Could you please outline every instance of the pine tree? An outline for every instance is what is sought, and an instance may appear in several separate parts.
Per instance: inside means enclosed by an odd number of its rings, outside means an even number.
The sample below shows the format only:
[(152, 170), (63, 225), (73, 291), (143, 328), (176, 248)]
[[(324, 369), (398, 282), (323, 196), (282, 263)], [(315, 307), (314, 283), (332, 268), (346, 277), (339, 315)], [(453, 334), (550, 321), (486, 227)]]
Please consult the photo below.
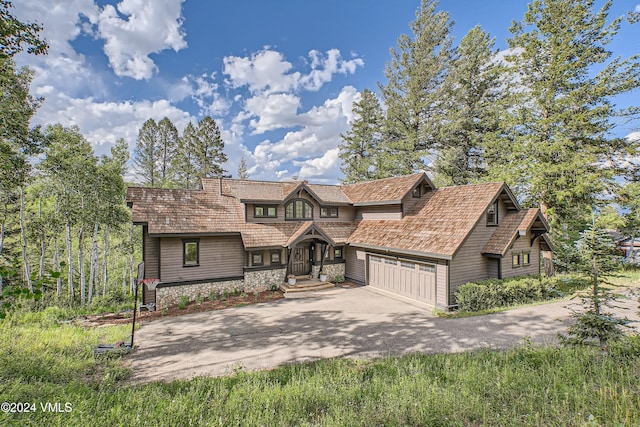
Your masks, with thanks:
[(565, 344), (574, 345), (588, 344), (591, 340), (596, 340), (603, 351), (607, 351), (607, 341), (618, 339), (622, 336), (622, 326), (629, 323), (628, 319), (622, 319), (604, 310), (611, 307), (611, 302), (615, 297), (602, 285), (607, 284), (606, 278), (618, 269), (619, 261), (615, 244), (611, 237), (603, 230), (597, 227), (594, 220), (591, 226), (581, 233), (581, 237), (576, 243), (576, 251), (578, 258), (576, 266), (580, 272), (591, 278), (591, 290), (583, 299), (583, 304), (586, 308), (585, 312), (575, 314), (576, 322), (568, 328), (568, 335), (560, 337)]
[[(616, 171), (611, 160), (631, 150), (630, 141), (612, 136), (612, 119), (618, 112), (611, 98), (640, 86), (640, 55), (625, 60), (611, 59), (611, 52), (606, 49), (620, 28), (621, 17), (606, 23), (611, 1), (606, 2), (600, 10), (594, 10), (594, 0), (535, 0), (529, 7), (522, 22), (514, 23), (510, 30), (513, 36), (508, 42), (514, 53), (506, 57), (513, 75), (510, 86), (507, 91), (511, 93), (509, 115), (504, 116), (504, 139), (491, 146), (488, 153), (492, 177), (513, 184), (528, 205), (540, 205), (550, 218), (555, 239), (570, 241), (588, 220), (590, 209), (611, 186)], [(567, 227), (560, 236), (559, 224)]]
[(399, 37), (397, 49), (391, 48), (392, 61), (385, 66), (385, 75), (388, 80), (386, 85), (380, 85), (383, 101), (387, 108), (387, 118), (385, 138), (385, 157), (379, 166), (384, 167), (387, 176), (405, 174), (425, 167), (423, 157), (429, 155), (435, 147), (439, 132), (438, 128), (443, 116), (443, 83), (449, 68), (452, 52), (451, 24), (447, 12), (436, 12), (437, 0), (422, 0), (421, 5), (416, 14), (416, 20), (410, 24), (412, 37), (404, 34)]
[(215, 121), (211, 117), (206, 116), (198, 123), (196, 136), (193, 147), (195, 176), (198, 178), (211, 178), (220, 177), (227, 171), (221, 167), (227, 161), (227, 157), (224, 151), (224, 141), (222, 140), (221, 133)]
[(159, 161), (159, 169), (158, 173), (159, 177), (159, 187), (169, 187), (173, 186), (173, 178), (171, 172), (171, 166), (178, 148), (179, 134), (176, 128), (169, 118), (165, 117), (157, 124), (158, 136), (157, 146)]
[(159, 187), (162, 183), (161, 178), (158, 172), (158, 166), (160, 162), (160, 151), (158, 148), (159, 132), (158, 125), (153, 118), (149, 118), (143, 125), (139, 132), (136, 147), (134, 151), (134, 166), (141, 177), (144, 184), (150, 187)]
[(243, 180), (248, 180), (249, 178), (249, 173), (248, 173), (246, 161), (244, 157), (242, 157), (240, 162), (238, 166), (237, 175), (238, 175), (238, 179)]
[(485, 169), (484, 148), (485, 142), (497, 137), (500, 127), (500, 110), (502, 95), (501, 73), (503, 69), (495, 60), (494, 40), (477, 25), (463, 38), (457, 48), (444, 83), (446, 116), (441, 125), (438, 143), (438, 154), (434, 166), (437, 179), (447, 185), (460, 185), (479, 181), (484, 175)]
[(199, 184), (197, 179), (194, 161), (195, 157), (194, 150), (196, 145), (197, 131), (193, 124), (190, 121), (185, 128), (183, 134), (179, 139), (178, 148), (172, 164), (172, 174), (178, 187), (190, 189), (196, 188)]
[(340, 157), (342, 161), (341, 169), (345, 176), (343, 183), (352, 183), (385, 177), (384, 172), (376, 169), (376, 162), (385, 154), (380, 151), (383, 134), (384, 113), (376, 96), (371, 90), (363, 89), (360, 100), (352, 105), (355, 118), (348, 133), (340, 135), (344, 142), (340, 145)]

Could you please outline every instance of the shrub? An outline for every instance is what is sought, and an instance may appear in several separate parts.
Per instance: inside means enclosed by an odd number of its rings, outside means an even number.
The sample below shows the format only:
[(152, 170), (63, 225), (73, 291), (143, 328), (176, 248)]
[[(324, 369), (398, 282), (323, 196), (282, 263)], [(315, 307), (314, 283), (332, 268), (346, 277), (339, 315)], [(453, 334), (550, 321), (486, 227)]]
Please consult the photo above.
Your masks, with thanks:
[(459, 309), (465, 311), (480, 311), (489, 309), (552, 299), (562, 295), (553, 285), (553, 281), (547, 280), (540, 280), (538, 277), (529, 276), (502, 280), (494, 279), (490, 279), (483, 281), (468, 283), (459, 287), (455, 295), (457, 299)]
[(189, 301), (188, 297), (184, 295), (183, 294), (180, 298), (178, 305), (178, 308), (182, 310), (183, 309), (185, 309)]

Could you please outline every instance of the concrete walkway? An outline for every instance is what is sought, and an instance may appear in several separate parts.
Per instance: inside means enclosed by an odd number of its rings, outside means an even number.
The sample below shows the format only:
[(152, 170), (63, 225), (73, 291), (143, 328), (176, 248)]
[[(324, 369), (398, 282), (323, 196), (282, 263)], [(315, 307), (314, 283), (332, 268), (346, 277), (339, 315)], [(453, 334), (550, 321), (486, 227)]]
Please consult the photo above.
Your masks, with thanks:
[[(571, 308), (580, 310), (579, 301), (565, 301), (511, 310), (491, 315), (456, 319), (435, 318), (430, 309), (379, 292), (367, 287), (350, 289), (335, 289), (313, 293), (304, 298), (288, 298), (269, 303), (169, 318), (144, 324), (136, 334), (136, 349), (127, 360), (134, 371), (133, 382), (225, 375), (240, 367), (245, 370), (269, 369), (288, 363), (335, 357), (368, 358), (417, 352), (424, 353), (458, 352), (482, 348), (501, 349), (520, 345), (525, 337), (536, 343), (555, 343), (557, 332), (565, 332), (570, 321)], [(633, 289), (617, 304), (627, 308), (619, 312), (628, 318), (638, 320), (638, 289)]]

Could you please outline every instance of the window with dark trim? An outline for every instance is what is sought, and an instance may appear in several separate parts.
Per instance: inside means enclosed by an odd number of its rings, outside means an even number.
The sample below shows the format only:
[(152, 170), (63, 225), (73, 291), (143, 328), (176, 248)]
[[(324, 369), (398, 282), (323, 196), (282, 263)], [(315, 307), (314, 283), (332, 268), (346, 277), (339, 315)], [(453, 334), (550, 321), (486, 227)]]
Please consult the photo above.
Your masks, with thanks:
[(416, 186), (418, 187), (413, 188), (412, 192), (412, 196), (415, 198), (420, 198), (422, 195), (422, 186), (420, 185)]
[(183, 240), (183, 266), (186, 267), (199, 266), (199, 239), (191, 239), (187, 240)]
[(491, 204), (487, 210), (486, 215), (486, 223), (488, 226), (491, 225), (498, 225), (498, 202), (496, 201)]
[(313, 219), (313, 205), (306, 200), (302, 199), (297, 199), (288, 203), (285, 208), (285, 219), (295, 220), (300, 219)]
[(516, 253), (512, 254), (512, 267), (515, 268), (520, 267), (521, 265), (521, 254), (519, 253)]
[(342, 247), (338, 247), (334, 249), (334, 259), (338, 260), (343, 258), (343, 249)]
[(321, 207), (320, 210), (320, 217), (331, 217), (333, 218), (338, 217), (338, 208), (336, 207)]
[(270, 264), (273, 265), (277, 265), (281, 264), (281, 251), (271, 251), (270, 254)]
[(522, 257), (522, 264), (523, 266), (527, 266), (530, 265), (530, 253), (528, 252), (523, 252)]
[(263, 253), (261, 252), (254, 252), (251, 254), (252, 266), (260, 266), (264, 264), (263, 257)]
[(277, 205), (254, 205), (254, 218), (277, 218)]

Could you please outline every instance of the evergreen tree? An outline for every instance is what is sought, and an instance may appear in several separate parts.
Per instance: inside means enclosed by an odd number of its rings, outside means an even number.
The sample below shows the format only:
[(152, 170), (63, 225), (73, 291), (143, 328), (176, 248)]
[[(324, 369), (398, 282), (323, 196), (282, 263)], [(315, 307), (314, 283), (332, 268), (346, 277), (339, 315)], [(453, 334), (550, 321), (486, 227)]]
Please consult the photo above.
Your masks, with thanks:
[(450, 64), (452, 52), (451, 24), (447, 12), (436, 12), (437, 0), (422, 0), (420, 8), (416, 11), (416, 20), (410, 24), (412, 37), (404, 34), (399, 37), (397, 49), (391, 48), (392, 61), (385, 66), (385, 75), (388, 80), (387, 85), (380, 85), (383, 101), (387, 108), (387, 118), (385, 138), (385, 157), (379, 166), (385, 167), (384, 174), (388, 176), (405, 174), (424, 167), (423, 157), (431, 154), (436, 145), (443, 114), (443, 83)]
[(190, 121), (185, 128), (183, 134), (180, 138), (178, 144), (178, 148), (172, 164), (172, 174), (177, 185), (182, 188), (192, 189), (198, 187), (199, 183), (196, 176), (194, 148), (196, 146), (197, 132), (196, 128)]
[(440, 128), (439, 140), (437, 144), (438, 152), (434, 167), (438, 180), (447, 185), (460, 185), (478, 181), (484, 176), (485, 160), (483, 155), (485, 142), (496, 138), (500, 128), (500, 109), (502, 94), (501, 73), (503, 69), (495, 60), (494, 40), (477, 25), (462, 39), (456, 51), (444, 83), (445, 94), (443, 98), (446, 109), (446, 115)]
[(159, 130), (158, 125), (153, 118), (149, 118), (143, 125), (138, 134), (137, 143), (134, 153), (134, 165), (137, 171), (140, 175), (144, 184), (150, 187), (157, 187), (161, 186), (162, 182), (158, 172), (158, 166), (160, 163), (160, 151), (158, 146), (159, 134)]
[(503, 120), (503, 140), (496, 139), (487, 154), (492, 179), (504, 180), (513, 186), (527, 205), (539, 205), (550, 219), (557, 248), (568, 247), (588, 220), (590, 209), (611, 186), (616, 171), (611, 160), (632, 150), (630, 141), (612, 136), (612, 119), (617, 113), (612, 97), (640, 87), (640, 64), (638, 55), (623, 61), (618, 58), (611, 60), (611, 52), (606, 49), (619, 30), (621, 18), (606, 22), (612, 1), (608, 1), (598, 10), (594, 10), (594, 0), (535, 0), (530, 4), (522, 22), (514, 23), (510, 30), (513, 36), (508, 42), (514, 53), (506, 57), (513, 77), (507, 90), (511, 95), (509, 113)]
[(158, 173), (159, 177), (159, 187), (171, 187), (173, 183), (171, 171), (172, 170), (171, 166), (178, 148), (179, 134), (173, 123), (166, 116), (157, 124), (158, 138), (157, 145), (159, 161), (159, 169)]
[(576, 266), (580, 272), (590, 277), (592, 284), (590, 292), (583, 299), (583, 304), (586, 308), (586, 312), (574, 314), (577, 322), (569, 327), (567, 336), (561, 336), (563, 343), (571, 345), (586, 344), (593, 340), (597, 341), (603, 351), (607, 351), (607, 341), (618, 339), (623, 335), (621, 327), (627, 324), (629, 320), (616, 317), (612, 314), (605, 311), (607, 307), (611, 307), (610, 303), (614, 298), (608, 290), (602, 286), (606, 283), (606, 277), (611, 275), (617, 269), (619, 260), (617, 254), (616, 246), (610, 235), (596, 226), (594, 221), (591, 226), (581, 233), (581, 238), (575, 243), (578, 260)]
[(245, 160), (243, 156), (238, 166), (238, 172), (237, 170), (238, 178), (238, 179), (243, 180), (248, 180), (249, 178), (249, 174), (247, 168), (246, 160)]
[(195, 143), (193, 146), (195, 176), (198, 178), (211, 178), (220, 177), (227, 171), (221, 167), (227, 161), (227, 157), (224, 151), (224, 141), (222, 140), (221, 133), (215, 121), (211, 117), (206, 116), (198, 123), (196, 137), (193, 141)]
[(343, 142), (340, 146), (340, 157), (342, 161), (341, 171), (346, 175), (342, 182), (346, 184), (385, 177), (383, 171), (379, 171), (376, 167), (376, 163), (385, 153), (380, 151), (383, 134), (384, 114), (376, 96), (371, 90), (364, 89), (358, 102), (353, 104), (353, 112), (355, 117), (350, 129), (346, 134), (341, 135)]

